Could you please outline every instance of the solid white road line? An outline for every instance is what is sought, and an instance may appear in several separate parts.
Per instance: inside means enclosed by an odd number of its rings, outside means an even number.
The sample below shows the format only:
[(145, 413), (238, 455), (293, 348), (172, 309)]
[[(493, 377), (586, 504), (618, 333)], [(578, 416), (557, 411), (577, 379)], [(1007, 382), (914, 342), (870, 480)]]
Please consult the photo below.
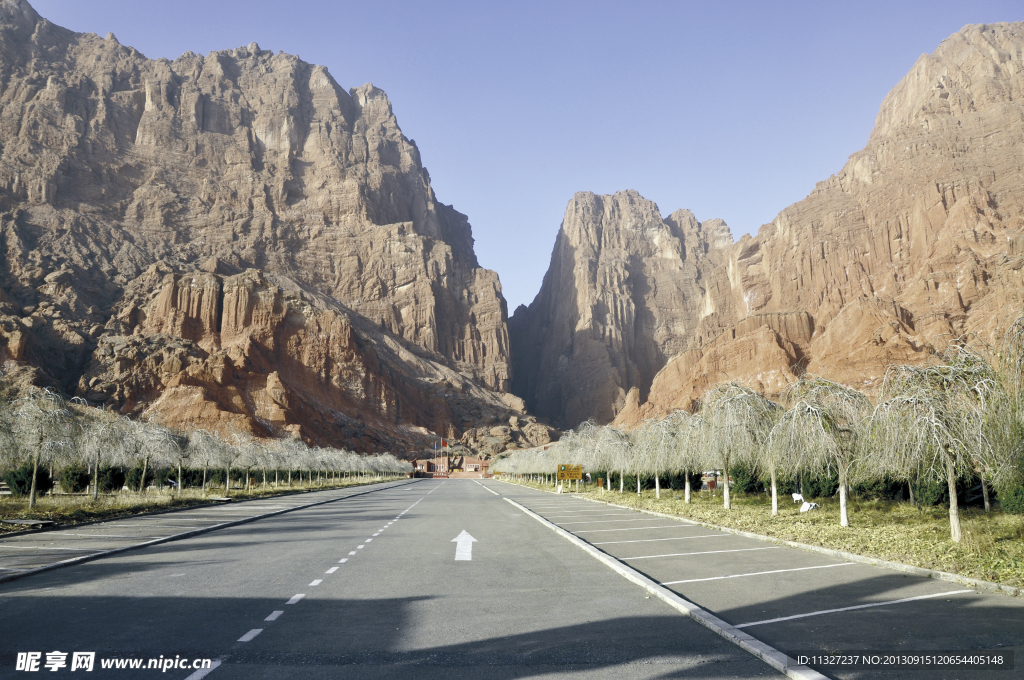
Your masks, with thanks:
[(338, 570), (338, 567), (336, 566), (329, 569), (324, 573), (328, 574), (332, 574)]
[(348, 558), (343, 558), (338, 562), (342, 564), (347, 562), (348, 560)]
[(643, 530), (648, 529), (678, 528), (682, 527), (693, 526), (687, 524), (679, 523), (675, 525), (669, 525), (645, 527), (615, 528), (617, 529), (589, 530), (576, 531), (573, 533), (594, 533), (598, 532), (621, 531)]
[(641, 539), (621, 541), (603, 542), (595, 542), (590, 545), (599, 545), (620, 544), (642, 542), (667, 541), (672, 540), (684, 540), (700, 538), (715, 537), (725, 537), (729, 535), (722, 533), (720, 534), (689, 536), (652, 539)]
[(775, 570), (713, 577), (663, 582), (659, 585), (670, 585), (718, 580), (744, 577), (789, 572), (845, 566), (855, 564), (854, 563), (841, 563), (806, 567)]
[(314, 587), (319, 585), (322, 583), (322, 579), (316, 579), (309, 584), (309, 586), (314, 586)]
[(295, 604), (305, 597), (305, 594), (295, 594), (291, 599), (286, 602), (286, 604), (291, 605)]
[(252, 629), (240, 638), (239, 637), (238, 642), (248, 642), (253, 639), (263, 631), (263, 629)]
[(265, 621), (274, 621), (281, 616), (285, 612), (282, 610), (274, 610), (269, 616), (265, 618)]
[(808, 617), (827, 614), (861, 609), (896, 604), (907, 602), (934, 598), (963, 593), (975, 592), (969, 589), (905, 598), (894, 600), (819, 611), (747, 623), (734, 626), (737, 628), (743, 628), (766, 624), (779, 622)]
[(727, 553), (749, 551), (753, 551), (773, 549), (780, 549), (781, 546), (769, 546), (769, 547), (723, 550), (669, 554), (649, 556), (629, 557), (618, 557), (617, 559), (630, 561), (633, 560), (671, 557), (678, 556), (699, 555), (706, 554)]
[(493, 494), (497, 496), (500, 496), (501, 494), (497, 492), (485, 485), (481, 484), (480, 484), (484, 489)]

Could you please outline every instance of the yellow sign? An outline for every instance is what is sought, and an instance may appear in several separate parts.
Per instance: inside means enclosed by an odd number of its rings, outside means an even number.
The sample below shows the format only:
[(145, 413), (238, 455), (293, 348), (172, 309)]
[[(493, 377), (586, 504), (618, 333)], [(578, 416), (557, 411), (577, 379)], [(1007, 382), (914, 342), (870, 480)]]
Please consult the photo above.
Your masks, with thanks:
[(557, 475), (557, 480), (582, 480), (582, 465), (559, 465)]

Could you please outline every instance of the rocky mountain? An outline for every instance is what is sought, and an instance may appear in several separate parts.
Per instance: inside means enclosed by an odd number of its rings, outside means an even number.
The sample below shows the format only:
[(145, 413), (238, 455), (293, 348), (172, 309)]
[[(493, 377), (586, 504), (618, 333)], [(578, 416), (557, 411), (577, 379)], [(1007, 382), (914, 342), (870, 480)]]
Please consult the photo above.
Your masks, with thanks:
[(173, 424), (240, 428), (266, 435), (292, 431), (316, 440), (374, 450), (411, 442), (425, 433), (498, 425), (521, 413), (522, 402), (504, 393), (511, 379), (505, 304), (497, 274), (478, 266), (468, 219), (436, 199), (415, 143), (402, 134), (385, 93), (369, 84), (345, 91), (325, 68), (251, 45), (204, 56), (187, 53), (174, 60), (148, 58), (113, 37), (78, 33), (50, 24), (23, 0), (0, 0), (0, 351), (12, 366), (35, 368), (35, 379), (126, 412), (156, 414)]
[[(1024, 279), (1024, 23), (967, 26), (920, 59), (884, 100), (866, 148), (854, 154), (840, 172), (819, 184), (808, 197), (784, 210), (756, 234), (708, 251), (710, 268), (696, 275), (684, 268), (686, 257), (666, 258), (672, 281), (659, 287), (687, 293), (669, 306), (680, 309), (676, 336), (662, 360), (643, 343), (630, 344), (618, 338), (652, 337), (650, 317), (632, 313), (628, 304), (603, 315), (595, 325), (573, 305), (535, 320), (540, 309), (552, 309), (548, 293), (558, 281), (578, 299), (598, 299), (604, 283), (602, 258), (570, 238), (579, 195), (570, 205), (545, 284), (531, 308), (517, 310), (509, 325), (514, 348), (538, 345), (535, 375), (517, 357), (514, 389), (542, 414), (550, 412), (568, 427), (588, 416), (625, 425), (691, 405), (708, 385), (728, 379), (750, 382), (767, 393), (777, 393), (805, 370), (869, 389), (879, 383), (888, 362), (930, 362), (933, 349), (950, 337), (972, 332), (990, 340), (1021, 308)], [(648, 372), (617, 380), (613, 389), (595, 390), (586, 365), (572, 360), (595, 342), (621, 354), (621, 365), (652, 366), (661, 371), (647, 384)], [(635, 230), (636, 218), (609, 217), (596, 222), (602, 241), (617, 242), (626, 233), (646, 242), (625, 253), (662, 252), (660, 229)], [(566, 401), (585, 400), (588, 389), (601, 405), (560, 414), (551, 410), (546, 378), (560, 362), (573, 376), (564, 380)], [(566, 253), (580, 253), (572, 265), (578, 276), (566, 278)], [(623, 194), (595, 198), (596, 204), (616, 203)], [(566, 327), (587, 343), (566, 343)], [(658, 224), (657, 210), (647, 212), (646, 224)]]
[(628, 391), (636, 386), (644, 396), (665, 360), (686, 348), (698, 322), (704, 282), (734, 240), (722, 220), (697, 221), (689, 211), (681, 210), (662, 220), (657, 206), (631, 190), (608, 196), (579, 192), (569, 203), (540, 292), (529, 307), (521, 306), (509, 321), (513, 363), (513, 392), (524, 399), (530, 411), (569, 427), (589, 418), (607, 422), (623, 407)]

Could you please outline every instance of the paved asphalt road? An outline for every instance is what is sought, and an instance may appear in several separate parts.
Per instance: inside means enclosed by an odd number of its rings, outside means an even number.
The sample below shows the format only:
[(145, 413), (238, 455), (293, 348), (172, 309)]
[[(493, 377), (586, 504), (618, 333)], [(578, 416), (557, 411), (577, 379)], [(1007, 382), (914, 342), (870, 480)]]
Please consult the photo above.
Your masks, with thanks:
[[(288, 513), (178, 541), (138, 549), (0, 584), (0, 677), (38, 677), (15, 669), (17, 653), (41, 652), (40, 673), (56, 678), (72, 672), (73, 652), (95, 652), (94, 671), (85, 677), (199, 679), (202, 671), (103, 669), (101, 665), (114, 659), (212, 659), (220, 663), (205, 676), (213, 680), (236, 678), (527, 678), (562, 674), (588, 678), (730, 678), (781, 677), (772, 668), (630, 583), (475, 480), (420, 480), (382, 485), (374, 492)], [(49, 652), (66, 652), (66, 666), (52, 673), (44, 667)], [(520, 488), (488, 481), (494, 489), (509, 492)]]
[(968, 667), (886, 670), (834, 670), (811, 665), (827, 675), (839, 678), (919, 678), (923, 680), (1024, 678), (1024, 599), (973, 590), (960, 584), (914, 576), (714, 530), (685, 520), (669, 519), (502, 482), (488, 481), (487, 485), (720, 618), (783, 652), (843, 650), (856, 652), (891, 651), (906, 653), (970, 650), (1016, 651), (1014, 670), (978, 670)]

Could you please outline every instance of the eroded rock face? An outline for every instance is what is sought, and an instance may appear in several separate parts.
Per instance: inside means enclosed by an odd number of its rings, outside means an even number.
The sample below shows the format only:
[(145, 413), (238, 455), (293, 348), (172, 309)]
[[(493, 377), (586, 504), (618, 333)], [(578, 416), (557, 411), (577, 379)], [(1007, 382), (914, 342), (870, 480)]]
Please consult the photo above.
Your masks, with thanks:
[[(699, 301), (695, 316), (688, 307), (675, 344), (689, 350), (671, 360), (652, 383), (649, 400), (639, 380), (637, 393), (624, 399), (620, 389), (596, 391), (601, 419), (627, 423), (692, 404), (707, 385), (726, 378), (748, 382), (774, 394), (805, 369), (868, 390), (879, 383), (889, 362), (930, 362), (933, 348), (961, 333), (975, 332), (990, 340), (1022, 309), (1021, 240), (1024, 218), (1024, 23), (968, 26), (944, 41), (932, 55), (924, 55), (883, 101), (867, 147), (851, 156), (843, 171), (819, 184), (806, 199), (784, 210), (754, 237), (747, 236), (724, 248), (713, 268), (696, 279)], [(541, 342), (543, 326), (534, 326), (524, 340), (518, 339), (518, 312), (511, 325), (514, 345)], [(577, 265), (580, 271), (600, 269), (600, 258), (591, 257)], [(550, 345), (565, 348), (564, 333), (554, 333)], [(792, 327), (801, 314), (811, 321), (808, 328)], [(551, 363), (539, 362), (541, 376), (551, 372)], [(570, 387), (564, 397), (570, 402), (581, 393)], [(517, 373), (516, 388), (527, 379)]]
[(529, 409), (558, 425), (573, 426), (590, 417), (606, 423), (622, 408), (628, 391), (636, 386), (644, 398), (656, 374), (669, 357), (686, 348), (698, 321), (703, 290), (700, 284), (733, 240), (721, 219), (700, 223), (687, 211), (679, 211), (663, 220), (656, 205), (632, 190), (607, 196), (579, 192), (569, 204), (541, 290), (529, 307), (518, 308), (509, 323), (515, 366), (512, 392), (524, 398)]
[[(412, 423), (419, 405), (413, 392), (391, 394), (384, 387), (390, 367), (384, 354), (360, 353), (359, 345), (368, 339), (420, 348), (430, 374), (450, 369), (457, 383), (468, 379), (493, 390), (506, 390), (510, 378), (505, 305), (496, 273), (478, 267), (467, 217), (436, 200), (415, 144), (401, 133), (385, 93), (369, 84), (345, 92), (325, 69), (253, 44), (233, 50), (152, 60), (112, 38), (71, 32), (45, 21), (24, 0), (0, 0), (0, 237), (5, 242), (0, 267), (0, 331), (6, 359), (32, 364), (71, 391), (109, 355), (111, 335), (172, 338), (158, 353), (144, 341), (134, 351), (146, 356), (212, 357), (250, 342), (262, 347), (273, 339), (273, 360), (327, 384), (350, 381), (343, 367), (363, 366), (366, 396), (327, 405), (344, 413), (355, 406), (395, 423)], [(305, 316), (295, 302), (276, 302), (272, 288), (244, 279), (252, 271), (335, 306), (337, 310)], [(298, 313), (310, 337), (324, 331), (341, 349), (290, 344), (279, 334)], [(271, 363), (253, 369), (267, 380), (274, 371), (287, 386), (286, 374)], [(153, 376), (145, 398), (153, 399), (170, 384)], [(126, 382), (115, 391), (127, 405), (138, 395)], [(235, 399), (222, 392), (217, 402), (230, 413)], [(291, 410), (290, 422), (304, 426), (304, 417)], [(250, 381), (238, 390), (265, 389)], [(365, 325), (366, 333), (345, 330)]]

